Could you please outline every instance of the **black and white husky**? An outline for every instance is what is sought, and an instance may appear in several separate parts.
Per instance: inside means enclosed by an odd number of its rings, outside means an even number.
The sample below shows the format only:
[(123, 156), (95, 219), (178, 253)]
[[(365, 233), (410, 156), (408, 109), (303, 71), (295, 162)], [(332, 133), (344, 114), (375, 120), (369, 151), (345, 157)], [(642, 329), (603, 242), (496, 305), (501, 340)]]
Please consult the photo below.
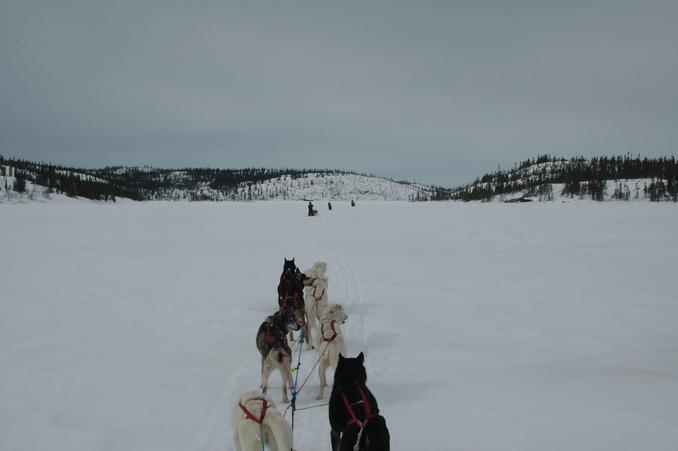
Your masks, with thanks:
[(232, 407), (231, 418), (234, 444), (236, 451), (257, 451), (262, 449), (261, 439), (270, 450), (288, 451), (292, 449), (292, 434), (290, 426), (276, 408), (273, 402), (268, 398), (255, 391), (251, 391), (242, 395), (237, 403)]
[(268, 380), (273, 369), (278, 369), (282, 377), (282, 382), (283, 402), (288, 403), (287, 386), (291, 386), (291, 376), (290, 372), (292, 356), (292, 353), (287, 340), (287, 333), (292, 331), (299, 330), (302, 326), (295, 318), (294, 313), (289, 310), (280, 310), (266, 319), (259, 328), (256, 338), (257, 347), (261, 355), (261, 384), (262, 392), (266, 393), (268, 385)]
[(334, 378), (334, 383), (329, 406), (329, 419), (331, 427), (331, 442), (333, 451), (390, 451), (390, 435), (384, 418), (380, 415), (376, 399), (366, 385), (367, 374), (364, 365), (364, 356), (362, 352), (355, 358), (345, 358), (340, 355)]

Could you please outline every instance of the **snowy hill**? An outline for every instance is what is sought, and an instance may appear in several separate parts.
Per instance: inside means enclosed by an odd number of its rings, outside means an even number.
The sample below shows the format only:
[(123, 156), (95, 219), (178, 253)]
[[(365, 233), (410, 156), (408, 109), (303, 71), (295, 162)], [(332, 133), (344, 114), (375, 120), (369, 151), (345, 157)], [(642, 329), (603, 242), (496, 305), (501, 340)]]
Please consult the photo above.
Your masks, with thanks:
[(63, 196), (55, 194), (46, 187), (39, 185), (20, 177), (16, 177), (14, 168), (7, 165), (0, 165), (0, 202), (8, 202), (17, 203), (31, 201), (46, 201), (61, 197)]
[(678, 201), (678, 164), (674, 157), (651, 159), (627, 156), (622, 157), (578, 158), (568, 159), (544, 156), (518, 163), (512, 169), (493, 172), (478, 178), (472, 183), (453, 190), (451, 198), (457, 200), (502, 201), (506, 202), (523, 201), (569, 201), (589, 199), (598, 201), (617, 200)]
[(381, 200), (404, 201), (430, 197), (433, 189), (427, 186), (402, 182), (398, 182), (378, 177), (347, 173), (308, 173), (296, 178), (284, 176), (255, 183), (241, 183), (232, 195), (237, 199), (276, 200), (340, 200), (347, 201), (352, 199), (359, 200)]
[(520, 202), (531, 201), (556, 201), (569, 202), (587, 199), (596, 201), (617, 200), (678, 201), (678, 164), (674, 157), (649, 159), (631, 156), (569, 159), (542, 156), (515, 164), (513, 168), (486, 174), (467, 185), (454, 189), (395, 180), (347, 171), (320, 169), (275, 169), (255, 168), (233, 169), (198, 168), (171, 169), (121, 166), (96, 169), (80, 169), (0, 158), (0, 186), (0, 200), (46, 199), (53, 193), (106, 201), (125, 197), (133, 200), (204, 201), (305, 200), (318, 201), (378, 200), (393, 201), (417, 201), (440, 200)]
[(287, 171), (283, 170), (266, 173), (263, 177), (259, 174), (237, 177), (245, 179), (229, 186), (220, 185), (218, 181), (219, 175), (208, 177), (197, 176), (192, 170), (174, 170), (167, 172), (155, 172), (148, 168), (117, 168), (116, 173), (123, 176), (142, 171), (150, 175), (160, 186), (156, 189), (143, 190), (143, 200), (208, 200), (220, 201), (289, 200), (333, 200), (337, 201), (364, 200), (407, 201), (430, 199), (439, 188), (406, 182), (396, 181), (380, 177), (341, 171)]
[(438, 199), (449, 191), (443, 188), (389, 179), (346, 171), (330, 170), (268, 169), (249, 168), (245, 169), (221, 169), (203, 168), (165, 169), (149, 167), (110, 167), (99, 169), (86, 169), (70, 168), (16, 160), (1, 160), (0, 164), (29, 184), (24, 195), (10, 194), (14, 190), (14, 177), (4, 192), (4, 199), (33, 196), (45, 192), (63, 193), (70, 197), (84, 197), (97, 200), (113, 200), (122, 197), (138, 200), (246, 201), (255, 200), (333, 200), (337, 201), (360, 200), (408, 201)]

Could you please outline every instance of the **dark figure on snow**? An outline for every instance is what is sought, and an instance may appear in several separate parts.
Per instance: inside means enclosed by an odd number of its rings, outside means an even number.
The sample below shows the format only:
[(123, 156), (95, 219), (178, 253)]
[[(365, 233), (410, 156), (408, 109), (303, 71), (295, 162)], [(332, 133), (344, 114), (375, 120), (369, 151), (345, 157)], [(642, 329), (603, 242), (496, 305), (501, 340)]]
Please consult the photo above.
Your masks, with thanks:
[(308, 209), (308, 216), (314, 216), (315, 212), (313, 204), (309, 200)]
[(328, 202), (328, 210), (330, 210), (331, 212), (332, 208), (331, 202)]
[(355, 207), (355, 203), (354, 200), (351, 200), (351, 207)]

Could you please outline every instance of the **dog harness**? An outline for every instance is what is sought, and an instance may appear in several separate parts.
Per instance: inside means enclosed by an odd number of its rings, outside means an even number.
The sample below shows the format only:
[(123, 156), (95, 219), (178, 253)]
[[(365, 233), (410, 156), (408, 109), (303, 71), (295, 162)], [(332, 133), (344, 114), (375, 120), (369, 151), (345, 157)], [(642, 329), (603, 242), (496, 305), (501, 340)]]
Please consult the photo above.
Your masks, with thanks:
[(326, 322), (322, 322), (321, 325), (321, 334), (323, 342), (331, 342), (338, 336), (338, 332), (335, 329), (334, 324), (337, 322), (333, 320), (330, 322), (330, 326), (333, 334), (330, 338), (326, 338), (325, 336), (324, 329)]
[[(273, 335), (271, 331), (271, 329), (268, 329), (265, 337), (266, 341), (270, 344), (274, 344), (275, 340)], [(277, 349), (282, 349), (283, 345), (283, 344), (280, 340), (273, 346)]]
[(312, 291), (311, 295), (316, 301), (322, 299), (325, 293), (325, 289), (322, 289), (321, 295), (319, 296), (316, 295), (316, 287), (313, 287), (313, 291)]
[[(351, 404), (343, 391), (341, 392), (341, 396), (350, 417), (349, 421), (346, 424), (347, 427), (356, 424), (361, 428), (361, 433), (368, 421), (375, 416), (372, 412), (370, 404), (368, 399), (361, 385), (356, 383), (358, 389), (361, 397), (361, 400)], [(365, 419), (361, 421), (356, 415), (352, 407), (352, 406), (362, 403), (364, 408), (365, 414)]]
[[(297, 307), (299, 298), (299, 294), (300, 293), (296, 292), (292, 295), (288, 294), (282, 297), (281, 302), (282, 308), (287, 309)], [(290, 298), (292, 300), (292, 304), (290, 306), (289, 302)]]
[(274, 323), (267, 322), (266, 332), (265, 334), (265, 338), (268, 343), (272, 344), (276, 341), (281, 341), (275, 339), (279, 337), (280, 333), (275, 333), (279, 330)]
[(263, 402), (261, 413), (258, 419), (252, 412), (248, 410), (246, 406), (239, 402), (239, 406), (247, 418), (248, 418), (261, 426), (263, 422), (268, 408), (268, 403), (266, 399), (261, 397), (253, 399), (259, 400)]
[(266, 333), (265, 338), (268, 343), (273, 343), (273, 339), (272, 326), (269, 325), (266, 330)]
[(285, 351), (284, 347), (287, 343), (285, 335), (280, 336), (279, 334), (273, 335), (277, 328), (270, 323), (266, 329), (265, 338), (266, 342), (273, 346), (271, 349), (276, 349), (279, 351)]

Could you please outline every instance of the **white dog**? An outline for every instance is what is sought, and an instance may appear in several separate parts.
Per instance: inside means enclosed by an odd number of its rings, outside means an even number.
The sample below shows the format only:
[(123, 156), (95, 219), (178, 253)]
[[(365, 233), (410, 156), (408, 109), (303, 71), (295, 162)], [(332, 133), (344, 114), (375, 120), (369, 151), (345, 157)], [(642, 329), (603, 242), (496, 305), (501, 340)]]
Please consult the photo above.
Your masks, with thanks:
[[(306, 328), (306, 349), (311, 349), (313, 341), (312, 338), (312, 330), (318, 328), (317, 322), (322, 314), (323, 310), (327, 303), (327, 298), (326, 296), (328, 279), (325, 275), (327, 271), (327, 263), (323, 261), (315, 261), (312, 266), (303, 272), (306, 276), (314, 281), (314, 283), (304, 288), (305, 312), (306, 310), (307, 321), (312, 322)], [(319, 294), (323, 299), (321, 302), (321, 309), (318, 309), (316, 299)], [(324, 281), (320, 281), (317, 285), (315, 281), (324, 277)]]
[(290, 426), (276, 408), (271, 400), (256, 391), (251, 391), (242, 395), (238, 403), (233, 407), (231, 416), (234, 444), (236, 451), (256, 451), (261, 449), (261, 438), (269, 449), (275, 451), (290, 451), (292, 447), (292, 434)]
[(340, 354), (346, 355), (345, 341), (341, 332), (341, 328), (340, 324), (344, 323), (348, 317), (341, 304), (328, 304), (321, 318), (321, 337), (322, 343), (319, 351), (323, 353), (319, 362), (318, 372), (320, 380), (320, 390), (317, 399), (323, 399), (324, 390), (327, 385), (326, 376), (326, 371), (329, 366), (336, 369)]
[(310, 278), (314, 278), (324, 276), (327, 270), (327, 263), (323, 261), (316, 261), (311, 267), (303, 272), (306, 276)]
[(307, 350), (312, 347), (314, 332), (318, 338), (316, 345), (320, 345), (319, 324), (322, 314), (328, 303), (327, 291), (328, 287), (328, 280), (326, 276), (319, 276), (315, 278), (312, 286), (307, 288), (305, 295), (305, 308), (307, 323)]

